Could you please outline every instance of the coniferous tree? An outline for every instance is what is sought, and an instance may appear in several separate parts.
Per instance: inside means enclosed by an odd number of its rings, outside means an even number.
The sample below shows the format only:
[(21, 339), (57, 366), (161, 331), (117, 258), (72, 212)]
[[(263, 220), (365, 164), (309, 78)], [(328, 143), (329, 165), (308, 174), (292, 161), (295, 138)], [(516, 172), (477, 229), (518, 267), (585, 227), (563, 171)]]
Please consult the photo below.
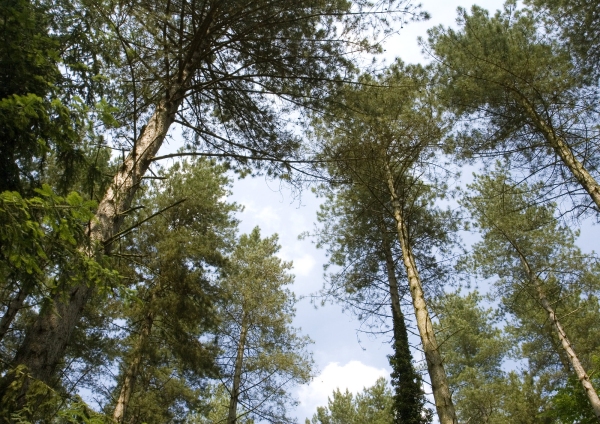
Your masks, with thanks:
[[(347, 46), (371, 48), (359, 33), (370, 18), (378, 19), (378, 14), (367, 13), (370, 2), (316, 2), (302, 3), (286, 0), (266, 0), (262, 2), (223, 2), (219, 0), (185, 0), (180, 2), (117, 4), (88, 1), (72, 4), (72, 11), (89, 10), (96, 19), (91, 33), (106, 32), (110, 47), (121, 46), (113, 52), (113, 66), (104, 73), (113, 81), (116, 102), (120, 115), (112, 138), (124, 152), (129, 151), (100, 200), (96, 214), (88, 228), (90, 244), (82, 248), (91, 258), (109, 249), (120, 236), (121, 224), (129, 211), (137, 190), (172, 125), (176, 123), (189, 131), (188, 147), (196, 154), (230, 158), (243, 166), (257, 159), (271, 160), (273, 164), (281, 164), (296, 151), (299, 143), (280, 116), (286, 110), (273, 100), (273, 96), (290, 101), (287, 105), (314, 106), (327, 94), (325, 82), (337, 80), (352, 66)], [(72, 285), (52, 298), (53, 307), (42, 308), (11, 363), (12, 368), (27, 367), (32, 378), (47, 383), (53, 378), (84, 307), (97, 288), (95, 284)], [(0, 397), (11, 396), (8, 391), (15, 373), (7, 373), (0, 384)], [(341, 38), (336, 34), (340, 28), (344, 34)], [(17, 389), (21, 392), (27, 389), (26, 385)]]
[(543, 389), (543, 384), (539, 374), (525, 365), (509, 371), (504, 370), (503, 362), (508, 359), (522, 359), (518, 341), (512, 337), (501, 310), (489, 307), (489, 300), (482, 296), (476, 291), (463, 296), (459, 293), (445, 293), (437, 298), (433, 308), (438, 319), (436, 326), (441, 342), (441, 348), (451, 384), (454, 390), (453, 395), (457, 409), (457, 414), (461, 422), (498, 424), (505, 423), (521, 424), (534, 423), (550, 423), (557, 422)]
[[(318, 122), (317, 135), (322, 141), (322, 154), (329, 167), (329, 173), (343, 182), (352, 184), (371, 194), (371, 202), (380, 204), (378, 216), (383, 208), (393, 221), (415, 313), (416, 323), (420, 334), (439, 419), (443, 423), (455, 423), (456, 419), (449, 389), (426, 301), (415, 248), (421, 247), (425, 250), (438, 248), (441, 253), (451, 244), (446, 225), (452, 226), (451, 215), (435, 209), (432, 204), (437, 196), (442, 195), (445, 187), (428, 165), (434, 161), (435, 149), (444, 132), (438, 108), (432, 98), (427, 71), (419, 66), (405, 66), (399, 62), (378, 78), (364, 76), (358, 82), (358, 88), (345, 87), (338, 94), (339, 107), (332, 110)], [(417, 405), (412, 411), (419, 417)], [(426, 174), (430, 178), (429, 182), (422, 177)], [(421, 245), (419, 239), (428, 241)]]
[(328, 405), (318, 407), (316, 412), (310, 421), (306, 419), (306, 424), (390, 424), (395, 422), (393, 404), (393, 397), (385, 379), (379, 378), (373, 386), (364, 388), (362, 392), (355, 395), (346, 390), (343, 394), (338, 388), (334, 391), (332, 397), (328, 397)]
[[(392, 369), (391, 382), (394, 389), (394, 409), (396, 422), (427, 422), (429, 411), (424, 406), (423, 392), (421, 387), (422, 381), (412, 362), (406, 319), (402, 309), (401, 301), (407, 291), (398, 281), (407, 277), (397, 260), (400, 256), (394, 224), (379, 201), (373, 198), (370, 191), (359, 185), (346, 186), (342, 185), (326, 193), (326, 200), (318, 213), (318, 220), (321, 225), (316, 232), (317, 246), (326, 248), (329, 259), (328, 270), (332, 265), (335, 269), (326, 275), (328, 281), (321, 292), (325, 299), (334, 299), (360, 319), (369, 331), (380, 332), (382, 326), (387, 326), (386, 320), (391, 319), (393, 352), (389, 359)], [(443, 274), (443, 270), (435, 264), (435, 259), (423, 251), (419, 260), (425, 271), (424, 276), (426, 281), (430, 281)]]
[(295, 297), (286, 286), (292, 283), (294, 277), (286, 272), (293, 266), (279, 259), (276, 255), (280, 248), (276, 235), (263, 239), (257, 226), (251, 233), (240, 237), (220, 280), (220, 287), (224, 292), (224, 300), (219, 308), (222, 324), (217, 334), (219, 346), (222, 350), (220, 362), (222, 380), (229, 394), (229, 406), (227, 416), (222, 418), (229, 424), (237, 424), (239, 417), (266, 419), (275, 422), (293, 422), (287, 415), (287, 408), (295, 403), (289, 392), (291, 386), (308, 382), (311, 376), (312, 359), (306, 349), (311, 340), (301, 335), (291, 325), (294, 312)]
[(582, 207), (600, 210), (600, 186), (598, 182), (598, 132), (593, 128), (597, 118), (597, 86), (589, 84), (587, 76), (573, 60), (571, 47), (553, 34), (545, 31), (539, 15), (527, 9), (517, 9), (514, 2), (507, 2), (503, 10), (492, 16), (484, 9), (474, 6), (470, 14), (463, 9), (459, 10), (460, 29), (456, 30), (438, 27), (428, 31), (431, 54), (437, 59), (444, 102), (459, 116), (468, 117), (464, 122), (476, 122), (472, 125), (464, 125), (456, 138), (459, 144), (450, 144), (451, 148), (460, 147), (463, 156), (502, 157), (510, 156), (512, 165), (526, 170), (527, 174), (547, 183), (545, 195), (567, 195)]
[(576, 56), (577, 63), (581, 70), (592, 77), (588, 82), (593, 85), (597, 85), (597, 77), (600, 72), (600, 40), (598, 36), (600, 29), (600, 12), (595, 2), (587, 0), (568, 1), (564, 0), (529, 0), (524, 3), (534, 6), (536, 12), (543, 14), (544, 23), (548, 31), (561, 37), (568, 42), (569, 48)]
[[(490, 175), (478, 177), (470, 187), (475, 194), (467, 197), (464, 202), (474, 216), (477, 227), (482, 231), (483, 240), (475, 245), (473, 251), (473, 265), (485, 276), (498, 276), (497, 285), (502, 294), (503, 304), (518, 320), (521, 334), (527, 329), (538, 327), (534, 337), (528, 341), (531, 351), (530, 361), (535, 364), (537, 353), (552, 352), (554, 358), (538, 358), (540, 368), (548, 367), (553, 362), (563, 365), (563, 376), (574, 373), (580, 381), (597, 419), (600, 419), (600, 400), (589, 376), (590, 358), (586, 355), (597, 350), (597, 346), (588, 351), (582, 337), (583, 352), (578, 352), (579, 340), (572, 337), (578, 330), (569, 326), (569, 315), (583, 309), (584, 314), (596, 305), (599, 283), (598, 264), (593, 256), (585, 255), (574, 245), (574, 234), (568, 227), (560, 225), (554, 215), (556, 205), (541, 205), (534, 202), (539, 196), (539, 186), (514, 185), (507, 174), (501, 171), (496, 171)], [(548, 346), (543, 349), (534, 345), (538, 343)]]
[(216, 271), (224, 265), (224, 256), (233, 242), (236, 222), (232, 215), (238, 206), (222, 200), (228, 193), (225, 169), (205, 160), (192, 163), (175, 164), (147, 189), (143, 201), (146, 206), (143, 214), (147, 217), (160, 212), (156, 218), (135, 230), (121, 246), (117, 254), (128, 267), (121, 272), (132, 281), (132, 291), (122, 308), (126, 320), (121, 368), (112, 417), (115, 422), (164, 422), (188, 413), (182, 404), (193, 410), (200, 398), (203, 379), (217, 376), (216, 358), (217, 348), (206, 336), (216, 330), (219, 321), (215, 304), (219, 296)]

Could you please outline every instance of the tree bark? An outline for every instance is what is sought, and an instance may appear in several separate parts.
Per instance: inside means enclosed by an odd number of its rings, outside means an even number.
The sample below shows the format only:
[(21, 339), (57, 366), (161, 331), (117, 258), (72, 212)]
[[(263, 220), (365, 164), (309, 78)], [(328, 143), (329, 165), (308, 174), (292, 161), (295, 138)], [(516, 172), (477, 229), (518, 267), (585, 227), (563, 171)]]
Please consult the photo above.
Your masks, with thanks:
[(566, 353), (570, 363), (584, 389), (598, 421), (600, 423), (600, 399), (596, 391), (593, 386), (589, 377), (582, 365), (571, 344), (564, 329), (561, 324), (555, 312), (547, 298), (538, 278), (531, 269), (528, 262), (522, 253), (517, 249), (519, 255), (524, 268), (529, 279), (535, 287), (540, 303), (546, 312), (550, 321), (556, 332), (563, 348)]
[[(130, 208), (140, 182), (162, 144), (190, 85), (191, 80), (199, 61), (206, 47), (205, 42), (210, 32), (210, 27), (217, 11), (215, 7), (209, 11), (205, 19), (196, 32), (181, 68), (178, 80), (165, 89), (165, 96), (156, 106), (155, 110), (136, 141), (132, 150), (119, 169), (107, 191), (99, 204), (95, 219), (91, 221), (89, 228), (90, 245), (81, 249), (91, 256), (96, 256), (98, 245), (108, 250), (113, 239), (118, 233), (126, 211)], [(95, 288), (94, 284), (88, 281), (84, 281), (64, 293), (59, 293), (44, 305), (32, 327), (28, 330), (24, 341), (18, 350), (11, 364), (13, 370), (25, 366), (30, 377), (52, 386), (51, 380), (63, 356), (69, 339), (86, 304), (94, 292)], [(15, 372), (8, 372), (0, 381), (0, 406), (8, 410), (17, 410), (22, 408), (28, 383), (22, 385), (17, 396), (8, 392), (15, 389), (10, 386), (16, 377)], [(18, 399), (19, 405), (13, 404), (15, 398)]]
[(240, 337), (237, 349), (236, 360), (234, 369), (233, 384), (231, 392), (229, 408), (228, 413), (227, 424), (237, 424), (237, 407), (239, 398), (244, 352), (248, 327), (246, 316), (244, 316), (241, 325)]
[(540, 116), (528, 100), (522, 96), (519, 96), (521, 104), (529, 117), (542, 134), (550, 146), (559, 157), (581, 186), (589, 195), (600, 212), (600, 186), (596, 180), (591, 175), (583, 164), (577, 159), (564, 139), (556, 134), (553, 127), (545, 120)]
[(404, 317), (400, 305), (399, 287), (398, 284), (395, 271), (395, 263), (392, 252), (390, 242), (387, 236), (385, 226), (381, 224), (382, 240), (382, 245), (386, 261), (386, 266), (392, 314), (392, 322), (395, 328), (401, 321), (404, 326)]
[(396, 267), (390, 243), (387, 234), (387, 229), (382, 221), (381, 229), (382, 235), (382, 246), (385, 256), (391, 307), (394, 339), (394, 354), (389, 357), (392, 368), (392, 384), (395, 390), (394, 409), (396, 413), (394, 422), (404, 424), (419, 424), (423, 422), (422, 416), (423, 408), (423, 393), (421, 387), (421, 381), (413, 366), (405, 319), (401, 309), (398, 281), (396, 275)]
[(123, 423), (125, 415), (135, 384), (143, 357), (143, 352), (145, 348), (152, 329), (154, 318), (154, 313), (150, 311), (146, 315), (133, 353), (133, 357), (125, 372), (123, 383), (120, 392), (113, 414), (113, 421), (119, 424)]
[[(83, 248), (89, 256), (98, 255), (96, 249), (103, 245), (107, 250), (114, 235), (118, 233), (123, 219), (123, 212), (129, 209), (142, 177), (148, 169), (152, 159), (162, 144), (170, 126), (174, 121), (176, 113), (183, 100), (184, 89), (180, 89), (158, 104), (154, 113), (135, 144), (134, 148), (116, 174), (111, 185), (100, 203), (94, 220), (90, 223), (89, 230), (90, 245)], [(12, 371), (25, 365), (29, 377), (54, 387), (53, 378), (62, 359), (71, 335), (77, 324), (85, 306), (95, 290), (94, 283), (87, 281), (83, 281), (64, 292), (60, 292), (44, 303), (35, 321), (28, 331), (11, 364)], [(29, 379), (16, 389), (11, 385), (17, 376), (14, 372), (7, 372), (0, 381), (0, 406), (10, 411), (16, 411), (23, 408), (29, 384)], [(15, 396), (14, 389), (19, 391)]]
[(443, 365), (443, 360), (435, 336), (432, 323), (429, 314), (416, 264), (410, 243), (401, 205), (396, 192), (393, 175), (388, 162), (386, 160), (385, 169), (388, 187), (391, 198), (394, 216), (396, 220), (398, 236), (402, 252), (402, 258), (407, 272), (408, 282), (416, 317), (417, 325), (421, 338), (433, 392), (437, 414), (441, 424), (458, 424), (445, 371)]
[[(95, 255), (94, 249), (96, 244), (101, 244), (110, 240), (119, 230), (123, 217), (123, 211), (129, 209), (142, 177), (148, 169), (152, 158), (160, 147), (183, 99), (183, 93), (179, 92), (160, 103), (139, 138), (136, 145), (115, 176), (111, 185), (99, 205), (94, 221), (90, 224), (89, 233), (91, 244), (86, 250), (90, 256)], [(61, 360), (70, 337), (88, 300), (94, 292), (95, 286), (86, 280), (68, 290), (67, 294), (59, 293), (44, 304), (33, 327), (29, 330), (13, 361), (13, 368), (21, 364), (26, 366), (31, 376), (48, 384)], [(3, 381), (0, 385), (0, 397), (4, 396), (7, 385)]]

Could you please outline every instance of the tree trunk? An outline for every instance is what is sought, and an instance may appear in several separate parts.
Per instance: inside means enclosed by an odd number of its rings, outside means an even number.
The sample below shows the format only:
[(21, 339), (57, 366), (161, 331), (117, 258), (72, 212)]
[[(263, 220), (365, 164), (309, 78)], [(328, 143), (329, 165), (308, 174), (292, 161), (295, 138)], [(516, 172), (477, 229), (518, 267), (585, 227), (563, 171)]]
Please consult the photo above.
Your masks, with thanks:
[(30, 292), (29, 287), (30, 285), (23, 285), (19, 290), (14, 298), (8, 303), (7, 309), (5, 313), (0, 320), (0, 343), (8, 331), (11, 325), (19, 310), (22, 308), (25, 301)]
[(582, 163), (577, 159), (564, 139), (556, 134), (554, 130), (535, 110), (531, 104), (526, 98), (519, 96), (521, 104), (536, 127), (540, 130), (546, 141), (552, 148), (579, 183), (589, 195), (600, 212), (600, 185), (591, 175)]
[[(399, 287), (396, 276), (395, 268), (395, 264), (390, 243), (385, 226), (381, 224), (382, 240), (382, 245), (386, 261), (386, 269), (387, 273), (392, 313), (392, 320), (394, 327), (402, 322), (402, 326), (404, 326), (404, 317), (400, 305)], [(406, 328), (404, 328), (404, 329), (406, 333)]]
[[(115, 176), (111, 185), (99, 205), (95, 218), (90, 225), (89, 236), (93, 245), (86, 249), (88, 254), (94, 255), (93, 249), (96, 243), (101, 244), (110, 240), (119, 230), (123, 217), (123, 211), (129, 209), (142, 177), (149, 167), (152, 158), (160, 147), (183, 99), (183, 92), (179, 92), (159, 104), (133, 149)], [(61, 360), (71, 334), (77, 323), (85, 305), (93, 293), (95, 288), (89, 281), (84, 281), (69, 290), (66, 294), (60, 293), (56, 295), (42, 307), (37, 319), (27, 334), (13, 361), (13, 368), (19, 365), (25, 365), (33, 378), (49, 384), (54, 373)], [(0, 385), (0, 397), (4, 396), (8, 382), (3, 381)]]
[(396, 413), (394, 422), (405, 424), (418, 424), (422, 423), (423, 402), (423, 395), (420, 383), (420, 379), (413, 366), (405, 320), (400, 305), (400, 299), (398, 282), (396, 276), (396, 268), (389, 239), (387, 235), (387, 229), (382, 222), (381, 228), (382, 236), (382, 247), (385, 255), (391, 306), (394, 341), (394, 354), (389, 357), (392, 368), (392, 384), (395, 390), (394, 409)]
[(227, 424), (237, 424), (237, 407), (239, 398), (244, 351), (245, 347), (247, 332), (247, 320), (245, 316), (242, 318), (240, 337), (237, 349), (236, 360), (234, 369), (233, 384), (230, 400), (227, 422)]
[[(82, 248), (91, 256), (96, 255), (96, 249), (104, 244), (104, 248), (108, 250), (111, 239), (118, 233), (124, 216), (123, 212), (129, 209), (142, 177), (148, 169), (152, 159), (160, 147), (183, 99), (184, 90), (180, 89), (159, 104), (137, 141), (133, 149), (115, 176), (111, 185), (99, 205), (95, 218), (90, 224), (89, 230), (90, 246)], [(11, 370), (24, 367), (28, 370), (28, 377), (42, 382), (53, 388), (56, 369), (60, 365), (70, 337), (79, 320), (85, 306), (95, 290), (94, 284), (88, 281), (83, 281), (69, 289), (66, 293), (60, 292), (44, 303), (35, 321), (28, 331), (11, 364)], [(23, 408), (29, 384), (29, 378), (21, 386), (12, 384), (18, 376), (13, 372), (8, 372), (0, 381), (0, 408), (10, 411), (17, 411)]]
[(143, 323), (136, 346), (133, 353), (133, 357), (129, 365), (126, 370), (122, 386), (120, 392), (113, 414), (113, 421), (119, 424), (123, 422), (125, 415), (134, 387), (136, 379), (139, 373), (140, 366), (143, 358), (143, 352), (145, 348), (152, 329), (152, 327), (154, 320), (154, 312), (148, 312)]
[(568, 357), (569, 361), (582, 385), (597, 418), (600, 423), (600, 399), (592, 384), (590, 379), (578, 358), (556, 314), (548, 300), (537, 276), (531, 269), (526, 259), (522, 253), (518, 251), (522, 263), (529, 279), (535, 287), (540, 303), (547, 313), (548, 317), (558, 336), (562, 346)]
[(386, 160), (385, 167), (388, 188), (390, 192), (394, 216), (397, 223), (398, 236), (402, 252), (402, 257), (407, 273), (409, 287), (413, 303), (418, 328), (421, 338), (433, 392), (437, 414), (441, 424), (456, 424), (457, 420), (445, 371), (443, 365), (443, 360), (440, 353), (429, 314), (416, 264), (410, 243), (402, 209), (396, 191), (393, 176), (388, 162)]
[[(208, 37), (217, 7), (209, 11), (204, 21), (197, 30), (181, 69), (179, 80), (166, 90), (165, 97), (157, 105), (154, 112), (136, 141), (132, 150), (114, 177), (112, 183), (99, 204), (97, 212), (89, 227), (90, 246), (82, 248), (91, 256), (97, 255), (95, 250), (99, 245), (108, 250), (114, 237), (118, 234), (125, 213), (130, 207), (141, 180), (162, 144), (189, 87), (198, 62), (206, 47), (205, 41)], [(10, 367), (14, 370), (25, 367), (28, 371), (29, 376), (52, 386), (51, 379), (64, 354), (69, 339), (86, 304), (94, 292), (95, 286), (90, 281), (84, 281), (70, 289), (67, 293), (59, 293), (43, 306), (33, 326), (28, 330), (24, 341), (18, 350)], [(9, 372), (0, 381), (0, 406), (10, 411), (22, 409), (28, 382), (20, 386), (18, 395), (8, 392), (16, 390), (10, 385), (16, 378), (15, 372)], [(19, 405), (13, 404), (15, 398), (19, 399)]]

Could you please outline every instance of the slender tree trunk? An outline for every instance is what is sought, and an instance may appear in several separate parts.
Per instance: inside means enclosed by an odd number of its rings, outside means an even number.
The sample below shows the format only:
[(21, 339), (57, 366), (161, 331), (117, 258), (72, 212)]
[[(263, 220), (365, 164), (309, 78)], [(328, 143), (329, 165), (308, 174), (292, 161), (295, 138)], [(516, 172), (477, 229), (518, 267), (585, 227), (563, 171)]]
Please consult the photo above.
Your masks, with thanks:
[(154, 320), (154, 312), (148, 312), (141, 329), (137, 343), (133, 353), (133, 357), (125, 372), (123, 383), (120, 392), (113, 414), (113, 421), (119, 424), (123, 422), (139, 371), (143, 356), (143, 352), (145, 348), (152, 329), (152, 327)]
[(387, 229), (382, 222), (381, 228), (382, 236), (382, 245), (386, 261), (386, 267), (391, 305), (394, 340), (394, 354), (389, 357), (392, 368), (392, 379), (396, 381), (394, 385), (395, 392), (394, 407), (396, 414), (394, 422), (405, 424), (418, 424), (422, 423), (423, 397), (420, 381), (412, 363), (412, 356), (410, 349), (405, 321), (400, 305), (399, 287), (396, 275), (396, 267), (387, 233)]
[(535, 287), (540, 303), (547, 313), (548, 317), (558, 336), (562, 346), (568, 357), (569, 361), (582, 385), (597, 418), (600, 423), (600, 399), (596, 391), (593, 386), (589, 377), (578, 358), (553, 308), (548, 300), (537, 276), (531, 269), (528, 262), (522, 253), (518, 251), (522, 263), (529, 279)]
[(445, 371), (443, 365), (443, 360), (439, 350), (432, 324), (428, 311), (420, 279), (410, 244), (407, 230), (400, 202), (396, 192), (393, 175), (387, 161), (385, 167), (388, 188), (390, 192), (394, 215), (397, 225), (398, 236), (402, 252), (402, 257), (407, 273), (409, 287), (413, 303), (418, 328), (421, 338), (433, 392), (437, 414), (441, 424), (456, 424), (457, 420)]
[(386, 270), (387, 272), (392, 314), (392, 320), (394, 327), (401, 322), (404, 323), (404, 317), (400, 305), (399, 287), (396, 276), (395, 268), (395, 264), (389, 239), (388, 238), (385, 226), (381, 224), (382, 240), (382, 245), (386, 261)]
[(246, 316), (244, 316), (242, 320), (239, 342), (237, 349), (236, 360), (234, 369), (233, 384), (230, 400), (227, 422), (227, 424), (237, 424), (237, 407), (239, 398), (244, 352), (248, 327)]
[(520, 101), (530, 119), (532, 119), (535, 126), (540, 130), (546, 141), (552, 148), (579, 183), (589, 195), (600, 212), (600, 186), (596, 180), (591, 175), (586, 168), (575, 156), (569, 146), (562, 137), (558, 136), (552, 127), (548, 122), (541, 117), (526, 98), (520, 96)]
[(8, 303), (7, 309), (5, 313), (0, 320), (0, 343), (8, 331), (12, 323), (18, 312), (22, 307), (30, 291), (26, 285), (21, 287), (14, 298)]

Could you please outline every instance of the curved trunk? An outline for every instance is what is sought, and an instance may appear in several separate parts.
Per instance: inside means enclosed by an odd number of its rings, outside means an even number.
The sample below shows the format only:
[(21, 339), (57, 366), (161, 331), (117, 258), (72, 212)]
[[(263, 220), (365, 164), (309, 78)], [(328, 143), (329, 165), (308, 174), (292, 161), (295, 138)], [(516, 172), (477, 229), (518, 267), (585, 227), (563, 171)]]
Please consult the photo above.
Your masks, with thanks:
[(442, 359), (435, 336), (431, 319), (428, 312), (423, 290), (410, 243), (407, 230), (400, 203), (396, 191), (393, 177), (388, 163), (386, 161), (385, 169), (388, 187), (390, 192), (394, 216), (397, 223), (398, 238), (401, 246), (403, 262), (405, 266), (417, 324), (421, 339), (429, 373), (437, 414), (441, 424), (457, 424), (457, 419)]
[[(175, 101), (161, 101), (138, 140), (134, 149), (117, 172), (110, 187), (99, 205), (95, 220), (90, 224), (89, 233), (92, 245), (85, 249), (90, 256), (95, 255), (94, 245), (109, 242), (119, 230), (123, 218), (123, 214), (130, 206), (141, 179), (147, 170), (153, 157), (160, 147), (184, 97), (180, 96)], [(58, 293), (49, 301), (45, 303), (32, 327), (28, 330), (24, 341), (17, 352), (12, 364), (14, 368), (19, 365), (25, 365), (33, 378), (49, 384), (62, 358), (69, 339), (87, 302), (93, 294), (95, 287), (88, 281), (84, 281), (70, 289), (67, 293)], [(4, 397), (11, 380), (11, 374), (7, 374), (0, 383), (0, 398)]]
[(245, 345), (246, 341), (247, 331), (248, 330), (246, 317), (244, 316), (241, 325), (240, 338), (238, 343), (235, 366), (234, 368), (233, 385), (231, 393), (229, 408), (228, 413), (227, 424), (237, 424), (237, 406), (239, 398), (240, 390), (241, 378)]
[(148, 311), (134, 351), (133, 357), (128, 367), (125, 372), (123, 383), (120, 392), (113, 414), (113, 421), (119, 424), (123, 422), (124, 418), (135, 383), (137, 377), (139, 373), (140, 366), (143, 358), (143, 351), (151, 332), (154, 319), (154, 314)]

